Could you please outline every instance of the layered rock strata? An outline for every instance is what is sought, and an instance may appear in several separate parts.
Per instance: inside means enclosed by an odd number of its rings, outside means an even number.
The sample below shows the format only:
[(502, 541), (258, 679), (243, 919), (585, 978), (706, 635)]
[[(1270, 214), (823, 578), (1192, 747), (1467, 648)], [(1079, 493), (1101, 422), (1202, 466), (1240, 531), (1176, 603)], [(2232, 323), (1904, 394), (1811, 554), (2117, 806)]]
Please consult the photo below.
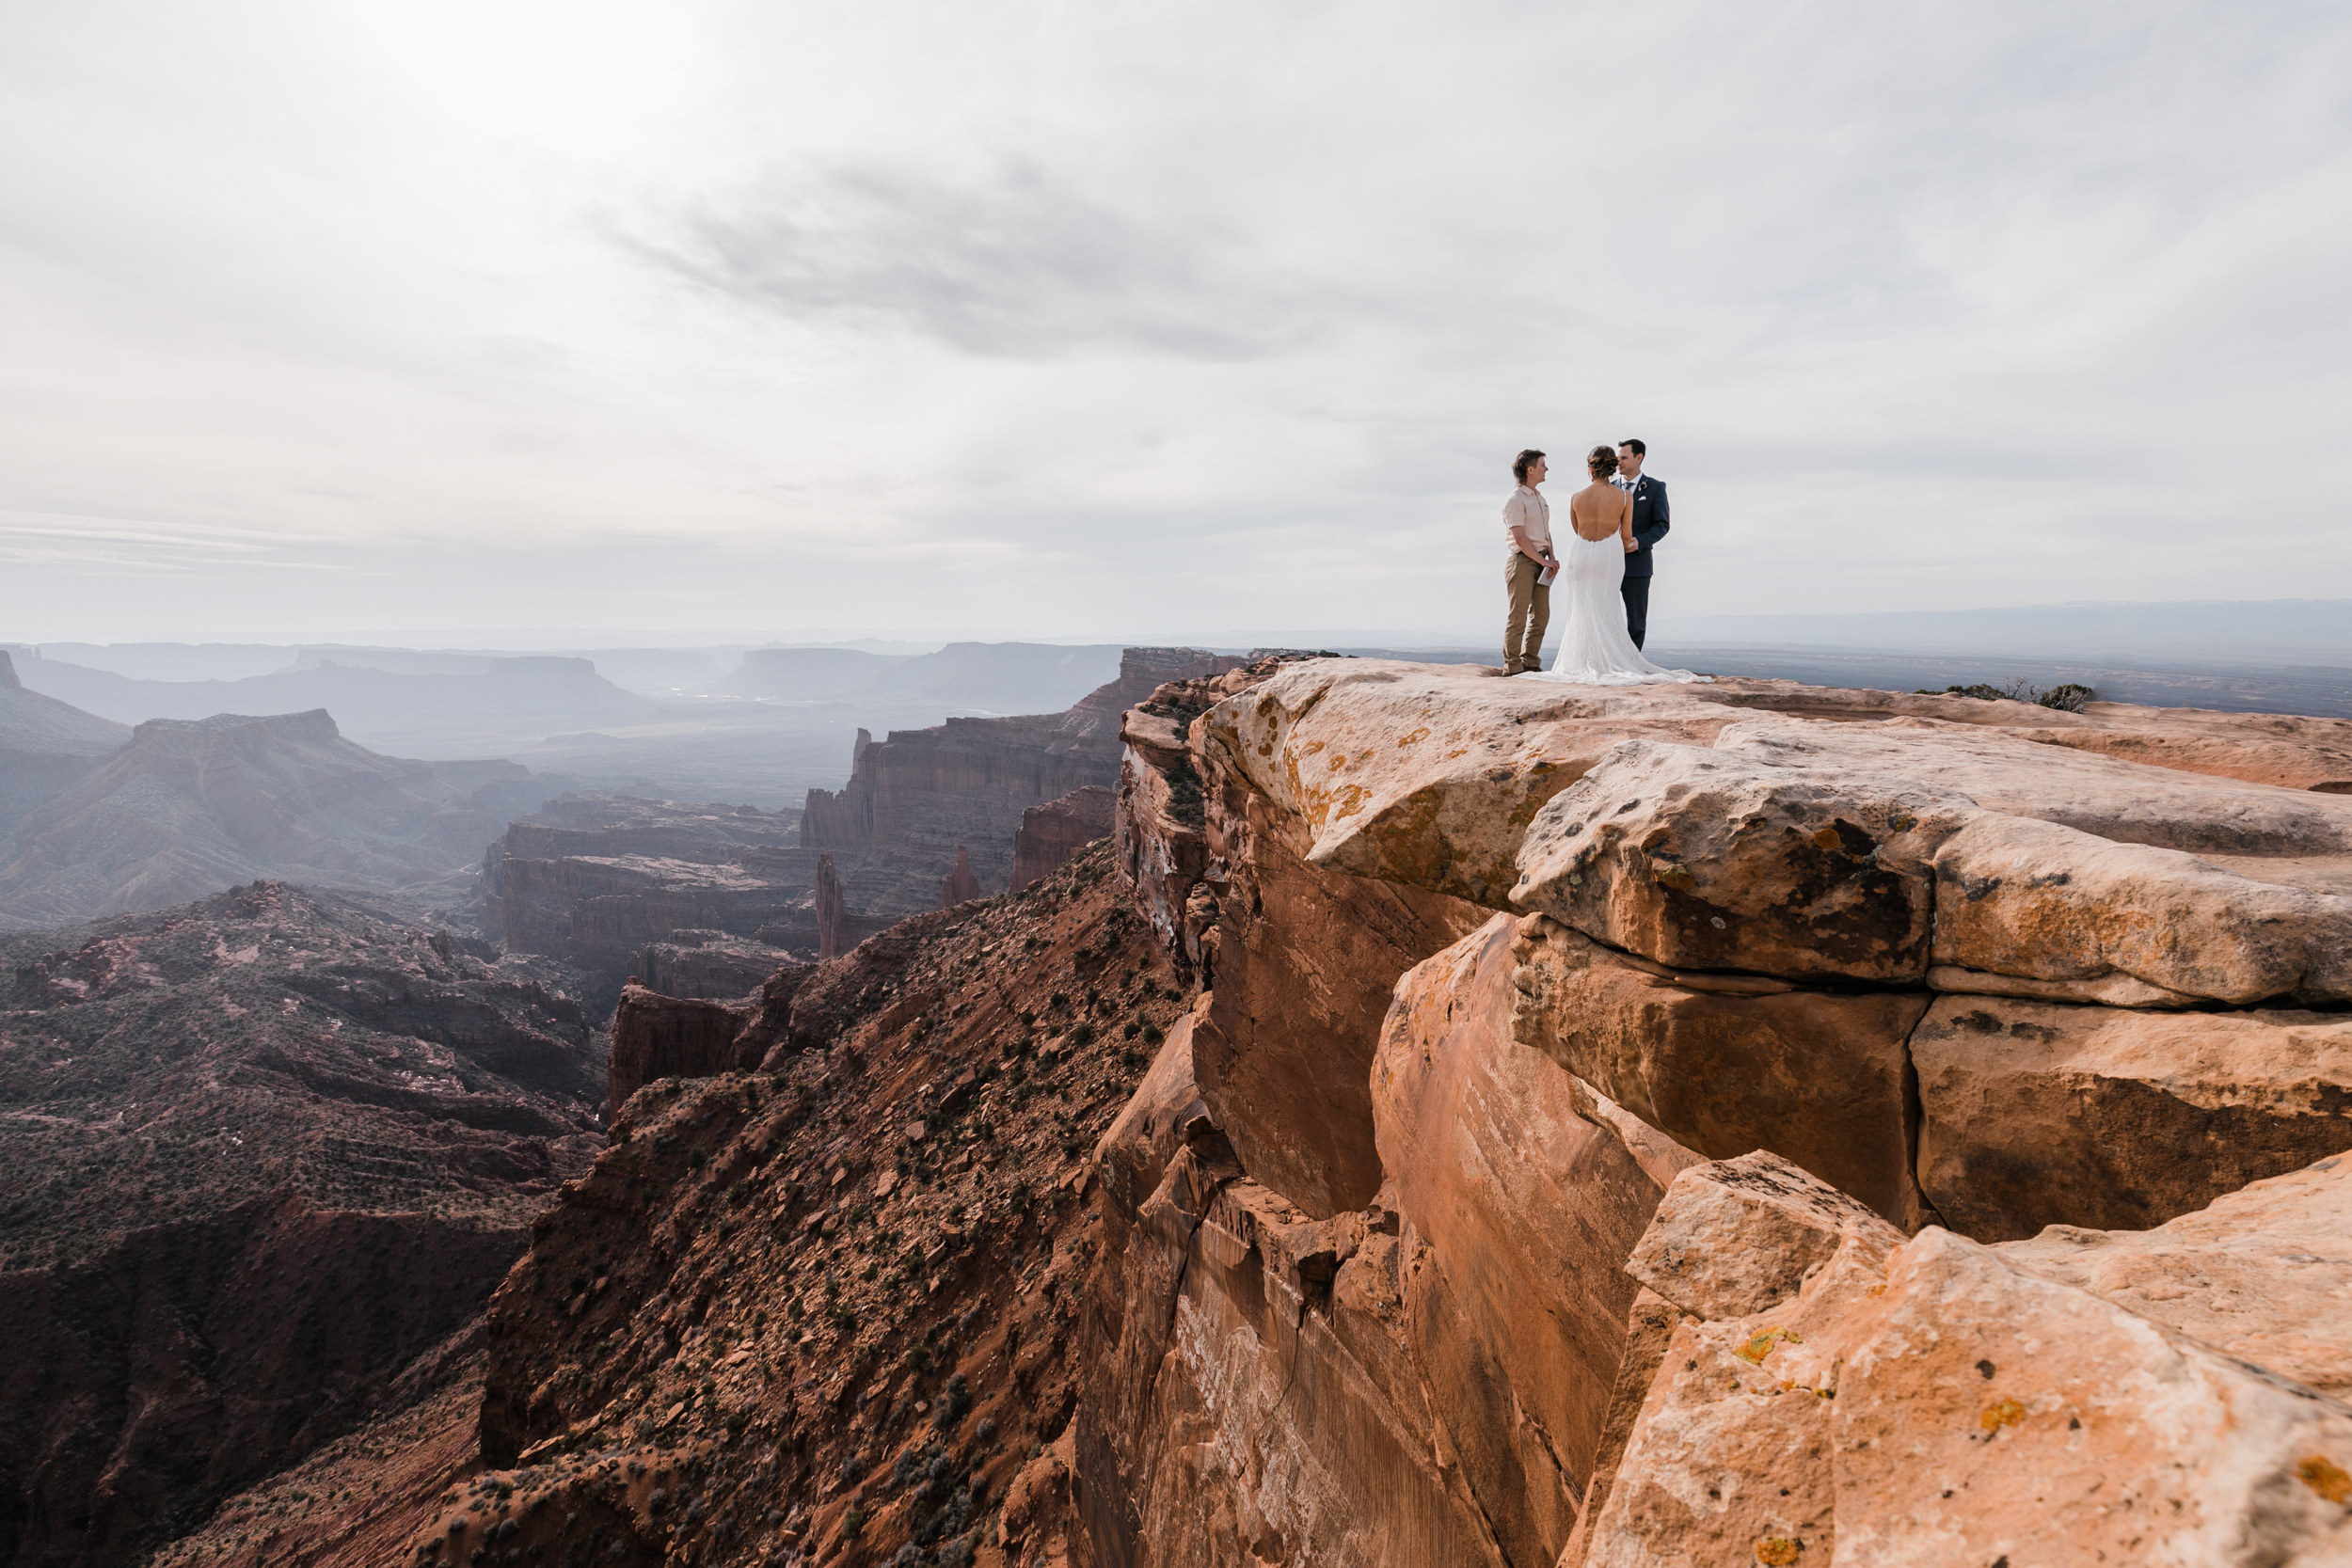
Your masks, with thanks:
[[(1201, 987), (1191, 1025), (1099, 1148), (1104, 1227), (1125, 1257), (1095, 1281), (1096, 1376), (1080, 1412), (1075, 1481), (1100, 1560), (1121, 1563), (1807, 1561), (1859, 1551), (1937, 1564), (2106, 1548), (2113, 1560), (2286, 1560), (2230, 1554), (2250, 1539), (2335, 1551), (2327, 1497), (2352, 1464), (2342, 1410), (2322, 1394), (2265, 1392), (2309, 1370), (2263, 1329), (2239, 1341), (2280, 1362), (2250, 1377), (2196, 1328), (2148, 1322), (2004, 1247), (2111, 1257), (2106, 1279), (2134, 1279), (2169, 1224), (2239, 1245), (2251, 1223), (2228, 1196), (2352, 1146), (2338, 1008), (2352, 998), (2352, 814), (2329, 789), (2344, 753), (2335, 728), (2092, 706), (2084, 713), (1736, 680), (1698, 689), (1584, 691), (1369, 660), (1272, 663), (1165, 689), (1127, 717), (1117, 844), (1153, 929)], [(1916, 1489), (1963, 1461), (2023, 1513), (2033, 1477), (2140, 1465), (2147, 1497), (2212, 1499), (2200, 1513), (2000, 1525)], [(2094, 1386), (2166, 1387), (2187, 1381), (2193, 1407), (2055, 1429), (2093, 1460), (1985, 1460)], [(1921, 1348), (1919, 1312), (1960, 1309), (2001, 1355)], [(1811, 1335), (1850, 1353), (1833, 1412), (1877, 1458), (1844, 1458)], [(1969, 1406), (1948, 1462), (1924, 1456), (1947, 1385)], [(2181, 768), (2153, 767), (2148, 736), (2195, 733)], [(2048, 1358), (2079, 1335), (2093, 1347), (2081, 1376)], [(1978, 1401), (1982, 1363), (2025, 1373)], [(2324, 1281), (2297, 1303), (2338, 1331)]]
[(1010, 890), (1017, 892), (1032, 886), (1089, 844), (1112, 833), (1116, 822), (1116, 796), (1114, 790), (1090, 784), (1054, 800), (1025, 810), (1014, 836)]

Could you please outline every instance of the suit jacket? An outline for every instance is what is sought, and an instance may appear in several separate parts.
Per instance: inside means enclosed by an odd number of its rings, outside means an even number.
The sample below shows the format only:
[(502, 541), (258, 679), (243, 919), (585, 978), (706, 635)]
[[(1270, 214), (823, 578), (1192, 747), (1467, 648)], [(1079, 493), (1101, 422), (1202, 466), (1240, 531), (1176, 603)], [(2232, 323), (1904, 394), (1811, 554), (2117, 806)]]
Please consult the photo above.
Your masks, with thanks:
[(1626, 558), (1625, 575), (1628, 578), (1649, 578), (1654, 574), (1652, 547), (1666, 536), (1670, 529), (1668, 492), (1663, 482), (1645, 474), (1638, 479), (1631, 492), (1633, 503), (1631, 524), (1632, 534), (1639, 547)]

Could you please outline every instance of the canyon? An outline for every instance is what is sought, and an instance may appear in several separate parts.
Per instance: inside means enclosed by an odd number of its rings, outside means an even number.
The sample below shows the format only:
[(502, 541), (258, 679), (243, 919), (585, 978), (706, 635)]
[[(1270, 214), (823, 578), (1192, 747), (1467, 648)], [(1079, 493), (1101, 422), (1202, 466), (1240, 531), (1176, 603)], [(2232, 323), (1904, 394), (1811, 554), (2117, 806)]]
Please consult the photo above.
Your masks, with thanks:
[[(1006, 889), (1018, 869), (1025, 887), (1108, 832), (1108, 808), (1120, 761), (1120, 716), (1167, 680), (1232, 668), (1240, 659), (1186, 649), (1127, 648), (1119, 654), (1119, 674), (1063, 713), (1025, 717), (953, 719), (929, 729), (892, 732), (881, 741), (859, 730), (850, 779), (841, 790), (811, 789), (802, 810), (774, 812), (589, 794), (558, 800), (514, 823), (484, 857), (485, 928), (511, 951), (557, 957), (598, 977), (597, 1003), (609, 1008), (628, 976), (661, 969), (679, 996), (740, 997), (778, 964), (834, 956), (912, 914)], [(1030, 664), (1047, 650), (1019, 649)], [(780, 650), (781, 655), (848, 650)]]
[[(391, 1324), (353, 1419), (175, 1528), (159, 1563), (621, 1561), (1048, 1565), (1902, 1563), (2333, 1563), (2352, 1553), (2352, 722), (2092, 703), (2081, 710), (1738, 678), (1690, 688), (1566, 689), (1392, 659), (1131, 650), (1121, 678), (1063, 716), (951, 724), (864, 745), (852, 782), (803, 812), (648, 818), (645, 856), (716, 866), (808, 856), (809, 944), (725, 928), (717, 904), (667, 942), (615, 926), (599, 962), (629, 951), (600, 1082), (611, 1138), (528, 1201), (529, 1237), (477, 1320), (461, 1291), (441, 1340)], [(19, 995), (103, 986), (52, 947), (19, 969)], [(871, 934), (847, 925), (880, 887), (906, 911)], [(991, 823), (991, 838), (925, 825), (936, 803)], [(254, 1211), (245, 1233), (269, 1238), (297, 1218)]]
[(75, 928), (0, 937), (0, 1155), (10, 1176), (0, 1208), (0, 1549), (14, 1563), (125, 1563), (201, 1521), (222, 1498), (295, 1461), (358, 1421), (424, 1398), (448, 1364), (477, 1354), (483, 1304), (525, 1246), (532, 1219), (600, 1147), (605, 1044), (558, 965), (463, 945), (446, 930), (389, 917), (329, 895), (262, 881), (193, 904)]

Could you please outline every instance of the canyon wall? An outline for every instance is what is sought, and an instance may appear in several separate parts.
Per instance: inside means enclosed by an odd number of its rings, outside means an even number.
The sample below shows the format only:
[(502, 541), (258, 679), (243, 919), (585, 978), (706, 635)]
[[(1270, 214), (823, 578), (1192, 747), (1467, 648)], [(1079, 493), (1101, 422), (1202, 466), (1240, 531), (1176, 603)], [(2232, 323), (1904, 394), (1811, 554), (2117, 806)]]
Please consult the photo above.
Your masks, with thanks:
[[(862, 730), (843, 791), (811, 790), (803, 813), (644, 800), (610, 795), (566, 797), (515, 823), (485, 857), (485, 923), (510, 952), (552, 955), (599, 976), (598, 1005), (611, 1006), (625, 980), (659, 947), (711, 947), (707, 962), (682, 953), (657, 955), (673, 974), (713, 975), (686, 982), (697, 995), (743, 994), (712, 990), (718, 974), (740, 974), (763, 949), (777, 962), (834, 957), (903, 917), (940, 906), (961, 864), (972, 881), (955, 883), (960, 899), (1006, 887), (1025, 813), (1088, 786), (1104, 787), (1117, 779), (1120, 714), (1167, 678), (1229, 667), (1236, 660), (1184, 649), (1125, 649), (1119, 675), (1064, 713), (1033, 717), (955, 719), (929, 730), (895, 732), (879, 743)], [(1068, 830), (1101, 818), (1087, 808), (1041, 829), (1033, 858), (1057, 864), (1075, 849)], [(820, 868), (830, 862), (837, 900), (824, 891)], [(715, 962), (722, 947), (744, 956), (741, 964)], [(717, 933), (699, 942), (674, 932)]]
[[(1200, 990), (1189, 1030), (1161, 1053), (1152, 1104), (1195, 1106), (1178, 1128), (1132, 1112), (1097, 1148), (1106, 1256), (1089, 1294), (1093, 1373), (1078, 1409), (1074, 1481), (1098, 1560), (1109, 1564), (1696, 1562), (2090, 1560), (2315, 1561), (2351, 1546), (2352, 1424), (2330, 1350), (2347, 1323), (2335, 1283), (2331, 1162), (2352, 1139), (2352, 812), (2338, 794), (2352, 724), (2114, 708), (2066, 715), (2011, 705), (1731, 681), (1693, 689), (1565, 689), (1461, 669), (1319, 659), (1169, 686), (1127, 717), (1117, 843), (1143, 913)], [(2311, 1288), (2241, 1321), (2203, 1267), (2229, 1254), (2310, 1257)], [(2185, 1380), (2202, 1404), (2133, 1414), (2110, 1391)], [(2100, 1517), (2100, 1475), (2180, 1504)], [(2157, 1258), (2202, 1306), (2135, 1284)], [(1970, 1335), (1920, 1338), (1961, 1291)], [(2050, 1354), (2080, 1333), (2083, 1367)]]

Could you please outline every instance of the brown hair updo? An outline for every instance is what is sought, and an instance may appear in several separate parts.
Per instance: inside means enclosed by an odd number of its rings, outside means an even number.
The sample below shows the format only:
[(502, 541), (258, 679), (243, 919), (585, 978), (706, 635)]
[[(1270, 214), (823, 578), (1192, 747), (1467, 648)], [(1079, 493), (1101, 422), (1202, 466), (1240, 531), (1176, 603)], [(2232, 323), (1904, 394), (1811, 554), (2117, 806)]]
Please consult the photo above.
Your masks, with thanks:
[(1588, 453), (1586, 461), (1590, 475), (1596, 482), (1609, 480), (1618, 471), (1619, 460), (1614, 448), (1603, 445), (1593, 448)]

